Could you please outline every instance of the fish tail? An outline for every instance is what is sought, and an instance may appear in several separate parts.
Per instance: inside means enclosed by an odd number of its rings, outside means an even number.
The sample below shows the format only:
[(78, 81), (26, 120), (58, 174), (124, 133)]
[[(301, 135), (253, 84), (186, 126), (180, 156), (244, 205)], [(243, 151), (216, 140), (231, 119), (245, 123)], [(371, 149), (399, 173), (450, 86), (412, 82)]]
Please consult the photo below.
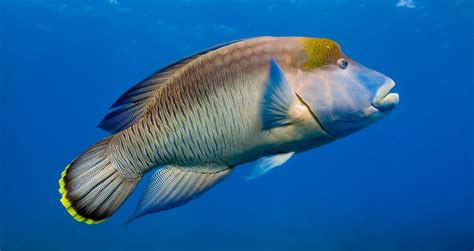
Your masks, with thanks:
[(107, 147), (110, 140), (110, 137), (97, 143), (89, 148), (67, 166), (61, 175), (59, 182), (60, 187), (59, 191), (62, 196), (60, 200), (63, 205), (71, 216), (78, 221), (90, 224), (97, 224), (103, 222), (117, 210), (133, 191), (141, 178), (131, 179), (127, 179), (115, 168), (107, 151)]

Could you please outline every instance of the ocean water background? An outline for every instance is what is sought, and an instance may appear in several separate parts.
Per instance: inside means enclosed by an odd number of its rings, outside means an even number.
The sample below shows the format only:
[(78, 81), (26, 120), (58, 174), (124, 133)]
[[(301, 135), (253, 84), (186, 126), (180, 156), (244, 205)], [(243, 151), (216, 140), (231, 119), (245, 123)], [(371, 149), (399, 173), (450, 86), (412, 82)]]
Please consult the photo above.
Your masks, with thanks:
[[(366, 250), (440, 250), (453, 251), (474, 249), (473, 76), (473, 0), (412, 0), (251, 1), (183, 0), (179, 1), (111, 0), (0, 0), (0, 104), (1, 110), (0, 161), (0, 250)], [(104, 223), (92, 226), (75, 222), (59, 203), (58, 182), (61, 171), (76, 155), (107, 134), (95, 127), (118, 96), (131, 86), (161, 67), (180, 58), (216, 44), (236, 39), (262, 35), (328, 37), (337, 41), (348, 56), (393, 78), (401, 98), (398, 108), (388, 117), (364, 130), (334, 143), (296, 156), (283, 166), (261, 178), (248, 182), (243, 179), (253, 163), (237, 168), (233, 175), (200, 198), (182, 207), (142, 218), (126, 226), (122, 225), (132, 212), (146, 184), (146, 179), (114, 216)]]

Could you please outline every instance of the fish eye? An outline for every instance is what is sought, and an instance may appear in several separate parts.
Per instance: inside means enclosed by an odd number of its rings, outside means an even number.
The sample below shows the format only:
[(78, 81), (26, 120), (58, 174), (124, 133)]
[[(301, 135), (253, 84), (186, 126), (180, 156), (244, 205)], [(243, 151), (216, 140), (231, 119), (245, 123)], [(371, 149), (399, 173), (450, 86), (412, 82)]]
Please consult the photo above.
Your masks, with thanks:
[(342, 69), (346, 69), (348, 65), (348, 61), (344, 58), (341, 58), (337, 60), (337, 65)]

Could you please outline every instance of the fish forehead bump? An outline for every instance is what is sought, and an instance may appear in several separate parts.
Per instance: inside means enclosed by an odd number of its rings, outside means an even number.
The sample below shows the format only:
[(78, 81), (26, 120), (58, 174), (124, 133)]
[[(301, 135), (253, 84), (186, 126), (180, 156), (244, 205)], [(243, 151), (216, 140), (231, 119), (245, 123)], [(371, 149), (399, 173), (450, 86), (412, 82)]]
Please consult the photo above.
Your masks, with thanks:
[(345, 57), (340, 48), (339, 44), (331, 39), (323, 38), (308, 38), (304, 37), (299, 39), (299, 43), (303, 46), (304, 51), (306, 55), (306, 59), (304, 63), (303, 61), (302, 68), (304, 70), (309, 70), (318, 67), (320, 67), (331, 64), (336, 64), (337, 60), (342, 57)]

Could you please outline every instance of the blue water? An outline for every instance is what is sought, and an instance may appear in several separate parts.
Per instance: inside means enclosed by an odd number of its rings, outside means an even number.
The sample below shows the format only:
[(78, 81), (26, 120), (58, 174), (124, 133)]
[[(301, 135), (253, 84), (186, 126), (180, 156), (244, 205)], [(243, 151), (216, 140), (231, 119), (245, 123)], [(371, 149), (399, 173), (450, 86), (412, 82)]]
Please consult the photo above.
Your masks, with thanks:
[[(92, 0), (0, 0), (0, 102), (1, 107), (0, 164), (0, 250), (359, 250), (440, 250), (453, 251), (474, 249), (473, 110), (473, 0), (424, 0), (402, 1), (397, 5), (398, 0), (241, 1), (185, 0), (180, 1)], [(59, 201), (58, 180), (64, 167), (88, 146), (108, 134), (95, 127), (118, 96), (135, 83), (161, 67), (184, 56), (222, 42), (261, 35), (282, 35), (328, 37), (340, 43), (344, 52), (352, 58), (393, 78), (401, 100), (396, 110), (385, 119), (355, 134), (334, 143), (296, 156), (283, 166), (263, 177), (248, 182), (243, 179), (253, 164), (238, 167), (233, 175), (200, 198), (182, 207), (142, 218), (124, 227), (123, 224), (133, 211), (146, 183), (142, 182), (136, 191), (114, 216), (104, 223), (92, 226), (79, 223), (69, 216)]]

